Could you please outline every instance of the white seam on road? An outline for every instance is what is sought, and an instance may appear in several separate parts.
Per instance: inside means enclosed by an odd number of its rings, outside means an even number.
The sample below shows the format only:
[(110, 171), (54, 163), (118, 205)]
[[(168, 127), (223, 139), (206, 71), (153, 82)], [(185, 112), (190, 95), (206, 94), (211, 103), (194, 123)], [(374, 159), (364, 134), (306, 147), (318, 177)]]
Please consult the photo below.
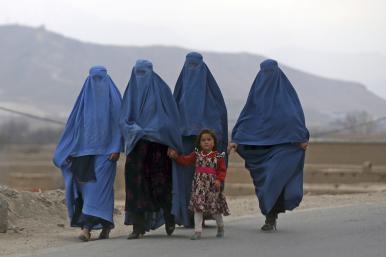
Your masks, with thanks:
[[(386, 204), (386, 201), (380, 201), (382, 202), (372, 203), (361, 203), (349, 204), (345, 204), (332, 206), (316, 207), (303, 209), (291, 211), (290, 210), (287, 214), (303, 212), (309, 212), (321, 210), (326, 210), (333, 209), (350, 207), (364, 205), (369, 205)], [(231, 222), (239, 221), (240, 220), (244, 219), (255, 218), (261, 216), (262, 218), (263, 214), (262, 214), (258, 212), (259, 213), (239, 216), (234, 216), (224, 217), (224, 221)]]

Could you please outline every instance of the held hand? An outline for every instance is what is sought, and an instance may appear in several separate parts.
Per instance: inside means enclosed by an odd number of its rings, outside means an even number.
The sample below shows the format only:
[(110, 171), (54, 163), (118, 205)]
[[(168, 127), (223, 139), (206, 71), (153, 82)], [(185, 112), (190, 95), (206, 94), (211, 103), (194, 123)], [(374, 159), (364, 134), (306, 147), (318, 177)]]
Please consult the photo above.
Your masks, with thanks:
[(228, 156), (231, 152), (231, 151), (236, 149), (238, 145), (235, 143), (230, 143), (228, 146), (227, 150)]
[(176, 152), (177, 151), (171, 148), (168, 148), (167, 155), (170, 157), (168, 158), (174, 159), (178, 158), (178, 153)]
[(301, 148), (304, 150), (307, 150), (308, 144), (308, 142), (303, 142), (305, 143), (300, 143), (299, 146)]
[(69, 163), (73, 161), (74, 157), (73, 156), (69, 156), (66, 158), (66, 162)]
[(112, 153), (109, 158), (110, 161), (118, 161), (120, 156), (120, 153)]
[(220, 191), (221, 185), (221, 181), (217, 180), (215, 180), (215, 184), (214, 184), (216, 191)]

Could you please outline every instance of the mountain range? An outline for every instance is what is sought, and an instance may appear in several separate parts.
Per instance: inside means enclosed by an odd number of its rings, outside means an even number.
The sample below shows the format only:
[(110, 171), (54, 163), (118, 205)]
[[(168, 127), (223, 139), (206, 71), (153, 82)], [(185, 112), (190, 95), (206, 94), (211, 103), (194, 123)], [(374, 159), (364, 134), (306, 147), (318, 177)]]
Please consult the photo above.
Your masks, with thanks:
[[(99, 64), (106, 66), (110, 75), (123, 94), (133, 66), (137, 59), (148, 59), (152, 61), (155, 70), (169, 85), (173, 89), (184, 62), (186, 54), (193, 50), (170, 46), (128, 46), (104, 45), (76, 40), (47, 30), (43, 27), (31, 27), (16, 25), (2, 25), (0, 29), (0, 105), (6, 106), (42, 114), (46, 116), (64, 119), (68, 115), (88, 73), (90, 66)], [(359, 111), (363, 111), (374, 117), (386, 116), (386, 100), (369, 91), (363, 84), (357, 82), (334, 79), (320, 76), (284, 65), (278, 60), (280, 66), (296, 89), (304, 109), (308, 125), (313, 127), (322, 126), (348, 113)], [(229, 122), (233, 124), (244, 104), (251, 85), (259, 69), (259, 64), (265, 59), (270, 57), (246, 53), (228, 53), (200, 51), (222, 90), (229, 112)]]

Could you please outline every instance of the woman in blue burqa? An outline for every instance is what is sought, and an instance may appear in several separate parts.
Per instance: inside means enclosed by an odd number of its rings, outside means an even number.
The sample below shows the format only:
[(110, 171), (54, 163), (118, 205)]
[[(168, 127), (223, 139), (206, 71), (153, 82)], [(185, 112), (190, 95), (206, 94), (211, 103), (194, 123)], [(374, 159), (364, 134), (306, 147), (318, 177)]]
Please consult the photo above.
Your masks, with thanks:
[(174, 218), (171, 213), (172, 197), (172, 163), (167, 154), (168, 148), (181, 149), (179, 114), (170, 89), (166, 83), (153, 71), (152, 63), (146, 60), (138, 60), (133, 68), (128, 85), (124, 94), (120, 120), (120, 126), (124, 141), (126, 157), (125, 170), (125, 185), (126, 191), (125, 214), (125, 225), (133, 225), (133, 230), (127, 239), (138, 239), (151, 229), (156, 229), (164, 224), (168, 236), (173, 233), (175, 226)]
[(303, 196), (303, 172), (305, 153), (309, 138), (309, 133), (306, 127), (304, 115), (301, 104), (295, 90), (275, 60), (264, 60), (260, 66), (260, 70), (253, 83), (246, 103), (232, 132), (232, 142), (229, 150), (235, 148), (238, 153), (245, 161), (245, 166), (250, 172), (253, 181), (261, 212), (266, 216), (265, 224), (260, 228), (264, 231), (271, 231), (276, 230), (276, 224), (279, 213), (283, 213), (287, 210), (292, 210), (300, 204)]
[(65, 184), (67, 208), (72, 227), (82, 227), (82, 232), (78, 239), (88, 241), (91, 236), (91, 230), (102, 229), (98, 239), (108, 239), (110, 230), (114, 227), (113, 217), (114, 205), (114, 191), (113, 187), (116, 173), (116, 163), (122, 148), (121, 136), (119, 128), (119, 117), (121, 105), (121, 95), (104, 67), (100, 66), (95, 66), (90, 69), (89, 74), (77, 99), (66, 125), (53, 157), (54, 164), (62, 170)]
[[(204, 129), (211, 129), (217, 135), (218, 141), (218, 152), (226, 151), (228, 143), (227, 110), (221, 91), (209, 69), (203, 60), (202, 55), (196, 52), (190, 52), (187, 56), (182, 70), (177, 81), (174, 91), (174, 97), (177, 104), (181, 119), (182, 138), (183, 150), (181, 154), (188, 154), (194, 151), (197, 136)], [(173, 172), (176, 178), (173, 182), (173, 212), (177, 224), (183, 225), (189, 227), (193, 226), (193, 215), (188, 210), (194, 172), (194, 166), (182, 166), (173, 162)]]

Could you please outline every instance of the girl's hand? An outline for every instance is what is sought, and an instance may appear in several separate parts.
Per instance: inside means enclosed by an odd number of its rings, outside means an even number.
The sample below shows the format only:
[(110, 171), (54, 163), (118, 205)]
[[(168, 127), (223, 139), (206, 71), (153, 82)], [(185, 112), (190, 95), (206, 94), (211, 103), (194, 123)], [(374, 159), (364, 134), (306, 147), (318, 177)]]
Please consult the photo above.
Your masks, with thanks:
[(227, 150), (228, 156), (231, 152), (231, 151), (236, 149), (238, 145), (235, 143), (230, 143), (228, 146)]
[(177, 159), (178, 157), (178, 153), (176, 152), (177, 151), (171, 148), (168, 148), (167, 154), (169, 157), (169, 158), (173, 159)]
[(300, 143), (299, 146), (301, 148), (304, 150), (307, 150), (308, 144), (308, 142), (303, 142), (305, 143)]
[(217, 180), (216, 179), (214, 184), (216, 191), (220, 191), (221, 185), (221, 181)]
[(112, 153), (109, 158), (110, 161), (118, 161), (120, 156), (120, 153)]

